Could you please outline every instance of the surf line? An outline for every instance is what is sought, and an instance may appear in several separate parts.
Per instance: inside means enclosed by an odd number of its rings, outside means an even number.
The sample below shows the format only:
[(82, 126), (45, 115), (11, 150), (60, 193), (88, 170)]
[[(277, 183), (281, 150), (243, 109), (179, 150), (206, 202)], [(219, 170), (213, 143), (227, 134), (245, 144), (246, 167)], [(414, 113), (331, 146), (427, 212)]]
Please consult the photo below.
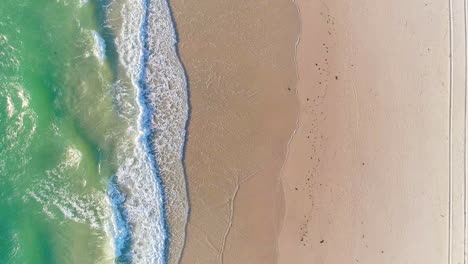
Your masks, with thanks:
[[(158, 216), (152, 219), (154, 221), (152, 227), (154, 232), (151, 236), (152, 241), (146, 241), (150, 246), (148, 254), (136, 258), (132, 249), (138, 248), (138, 245), (133, 244), (136, 236), (141, 235), (142, 228), (137, 232), (131, 228), (131, 224), (135, 219), (135, 211), (130, 215), (127, 214), (126, 198), (118, 186), (110, 185), (117, 189), (109, 192), (114, 213), (114, 219), (117, 223), (117, 231), (114, 237), (114, 244), (116, 248), (115, 255), (116, 258), (125, 259), (126, 263), (148, 263), (163, 264), (167, 263), (168, 259), (170, 232), (169, 232), (166, 208), (167, 200), (157, 158), (153, 139), (156, 133), (152, 125), (152, 121), (155, 115), (155, 110), (152, 106), (149, 98), (155, 88), (147, 84), (146, 80), (148, 75), (149, 55), (151, 51), (149, 46), (150, 30), (149, 15), (151, 11), (151, 0), (139, 0), (136, 2), (128, 1), (141, 7), (138, 13), (132, 12), (126, 15), (134, 16), (139, 18), (138, 24), (131, 30), (130, 34), (134, 34), (133, 41), (138, 45), (133, 45), (132, 49), (135, 48), (138, 52), (133, 64), (127, 65), (130, 69), (126, 69), (134, 73), (132, 77), (132, 84), (135, 90), (135, 95), (134, 99), (138, 110), (136, 117), (136, 128), (135, 147), (141, 151), (136, 159), (141, 161), (142, 163), (136, 166), (142, 166), (148, 169), (149, 182), (145, 181), (139, 184), (149, 184), (155, 186), (152, 191), (155, 196), (151, 195), (152, 199), (156, 199), (160, 201), (155, 203), (153, 208)], [(128, 50), (119, 50), (119, 52), (128, 52)], [(136, 208), (139, 210), (144, 210), (148, 208)], [(127, 252), (121, 256), (122, 251)], [(139, 191), (137, 188), (132, 191)], [(143, 206), (144, 202), (139, 205)]]
[(167, 221), (166, 206), (167, 200), (159, 170), (156, 160), (156, 155), (152, 137), (153, 139), (156, 132), (152, 129), (151, 122), (155, 110), (151, 107), (150, 100), (148, 97), (151, 92), (151, 87), (148, 86), (146, 82), (149, 55), (150, 51), (148, 42), (149, 40), (149, 18), (150, 0), (141, 0), (143, 7), (143, 17), (140, 29), (140, 40), (142, 44), (142, 56), (140, 64), (141, 68), (140, 75), (138, 79), (137, 96), (137, 101), (140, 109), (139, 124), (139, 128), (142, 133), (139, 140), (142, 144), (144, 151), (148, 155), (154, 177), (157, 184), (157, 188), (162, 198), (162, 202), (159, 209), (161, 213), (161, 222), (163, 233), (164, 231), (162, 244), (163, 244), (161, 264), (167, 263), (168, 258), (170, 234)]

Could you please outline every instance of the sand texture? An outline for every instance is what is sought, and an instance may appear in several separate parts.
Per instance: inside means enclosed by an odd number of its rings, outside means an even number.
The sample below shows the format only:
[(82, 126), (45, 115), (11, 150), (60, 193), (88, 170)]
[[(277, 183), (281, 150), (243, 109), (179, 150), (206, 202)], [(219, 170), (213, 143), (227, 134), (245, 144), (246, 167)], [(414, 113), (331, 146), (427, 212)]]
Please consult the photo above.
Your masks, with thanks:
[[(467, 213), (466, 144), (467, 132), (466, 95), (467, 79), (466, 4), (462, 1), (367, 1), (321, 0), (273, 1), (203, 1), (171, 0), (180, 38), (180, 54), (186, 68), (190, 83), (191, 117), (185, 162), (189, 187), (191, 211), (182, 263), (278, 263), (282, 264), (403, 263), (462, 263), (467, 254)], [(295, 47), (298, 34), (300, 38), (296, 54)]]
[(463, 1), (454, 1), (454, 17), (450, 19), (449, 1), (344, 1), (340, 0), (320, 1), (297, 0), (303, 25), (298, 50), (300, 116), (298, 130), (292, 141), (282, 177), (285, 194), (285, 216), (279, 242), (279, 263), (325, 263), (329, 264), (354, 263), (463, 263), (466, 232), (464, 176), (466, 131), (465, 96), (466, 55), (464, 10)]
[(294, 57), (299, 25), (297, 10), (294, 4), (287, 0), (234, 1), (226, 0), (193, 1), (175, 0), (171, 2), (180, 39), (179, 45), (180, 55), (188, 74), (190, 89), (191, 112), (185, 161), (191, 209), (187, 232), (187, 239), (181, 263), (193, 264), (222, 263), (266, 264), (275, 263), (279, 222), (282, 218), (282, 188), (279, 184), (280, 170), (285, 158), (286, 147), (296, 123), (297, 107), (295, 88), (297, 78)]

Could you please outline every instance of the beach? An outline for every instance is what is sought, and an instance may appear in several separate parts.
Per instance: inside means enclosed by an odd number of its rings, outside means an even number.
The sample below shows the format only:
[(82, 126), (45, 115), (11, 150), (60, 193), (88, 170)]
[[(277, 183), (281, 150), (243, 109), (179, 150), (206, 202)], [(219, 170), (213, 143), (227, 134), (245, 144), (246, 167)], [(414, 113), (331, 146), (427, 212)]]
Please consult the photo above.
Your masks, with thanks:
[[(464, 246), (463, 215), (463, 142), (465, 135), (463, 113), (465, 91), (464, 79), (464, 30), (462, 1), (457, 2), (456, 27), (450, 19), (448, 2), (400, 1), (343, 1), (311, 2), (298, 0), (298, 5), (301, 13), (302, 29), (297, 58), (299, 71), (298, 92), (300, 104), (300, 115), (298, 129), (291, 143), (282, 178), (285, 195), (285, 216), (279, 239), (279, 263), (462, 263)], [(450, 59), (451, 46), (457, 47), (459, 58), (455, 63)], [(458, 73), (452, 81), (452, 68)]]
[(179, 35), (179, 51), (190, 81), (191, 116), (185, 160), (191, 209), (182, 263), (440, 263), (461, 261), (466, 251), (466, 192), (465, 163), (466, 138), (465, 61), (465, 9), (462, 1), (447, 2), (401, 1), (276, 1), (267, 6), (265, 2), (248, 3), (208, 2), (195, 5), (183, 0), (171, 1)]
[(189, 192), (190, 210), (186, 242), (181, 263), (274, 263), (276, 258), (276, 239), (282, 214), (282, 188), (279, 181), (280, 170), (286, 153), (286, 145), (295, 127), (297, 108), (294, 53), (299, 27), (296, 7), (288, 0), (262, 1), (209, 1), (197, 2), (176, 0), (171, 2), (179, 37), (178, 47), (181, 59), (186, 69), (189, 82), (191, 109), (185, 156), (185, 165)]
[(178, 0), (56, 0), (2, 0), (0, 6), (0, 227), (0, 263), (48, 264), (52, 263), (193, 264), (308, 264), (379, 263), (452, 264), (468, 262), (468, 28), (468, 1), (342, 0), (214, 0), (200, 1)]

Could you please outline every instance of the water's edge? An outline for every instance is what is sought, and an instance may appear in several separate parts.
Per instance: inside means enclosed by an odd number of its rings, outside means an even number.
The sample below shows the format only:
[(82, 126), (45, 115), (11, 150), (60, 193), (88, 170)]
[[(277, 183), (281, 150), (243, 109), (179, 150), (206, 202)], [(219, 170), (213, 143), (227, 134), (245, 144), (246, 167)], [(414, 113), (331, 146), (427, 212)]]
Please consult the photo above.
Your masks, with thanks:
[[(178, 263), (185, 240), (185, 232), (189, 210), (183, 157), (189, 108), (188, 103), (187, 78), (183, 67), (177, 54), (175, 24), (172, 19), (168, 3), (164, 0), (142, 0), (135, 4), (126, 2), (121, 4), (122, 28), (120, 34), (116, 39), (121, 64), (126, 68), (136, 90), (135, 99), (139, 109), (137, 147), (141, 147), (144, 153), (141, 157), (149, 163), (143, 162), (135, 171), (141, 174), (150, 170), (155, 194), (139, 198), (123, 202), (123, 209), (119, 213), (114, 211), (114, 218), (126, 219), (127, 225), (121, 223), (120, 228), (130, 228), (127, 240), (131, 240), (129, 252), (125, 258), (124, 263)], [(127, 175), (116, 176), (119, 189), (131, 190), (138, 195), (147, 191), (148, 178), (142, 178), (142, 182)], [(117, 248), (124, 246), (117, 237), (113, 237), (117, 255), (120, 250)], [(126, 234), (121, 229), (114, 234)], [(113, 203), (113, 208), (117, 208), (121, 205)], [(111, 198), (111, 202), (120, 200)], [(157, 223), (147, 218), (154, 218)], [(131, 173), (136, 169), (130, 168)], [(138, 240), (146, 245), (141, 245)]]

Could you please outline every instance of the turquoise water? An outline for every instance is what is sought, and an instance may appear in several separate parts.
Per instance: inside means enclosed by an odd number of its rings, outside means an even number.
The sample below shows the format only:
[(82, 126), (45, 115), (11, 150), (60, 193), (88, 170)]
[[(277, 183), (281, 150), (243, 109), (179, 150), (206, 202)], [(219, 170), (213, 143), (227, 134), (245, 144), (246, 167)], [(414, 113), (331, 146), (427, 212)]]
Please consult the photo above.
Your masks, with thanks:
[(0, 6), (0, 263), (175, 263), (180, 253), (187, 213), (184, 176), (181, 161), (187, 115), (187, 102), (185, 77), (175, 50), (175, 34), (166, 1), (130, 1), (125, 0), (81, 2), (77, 0), (1, 0)]

